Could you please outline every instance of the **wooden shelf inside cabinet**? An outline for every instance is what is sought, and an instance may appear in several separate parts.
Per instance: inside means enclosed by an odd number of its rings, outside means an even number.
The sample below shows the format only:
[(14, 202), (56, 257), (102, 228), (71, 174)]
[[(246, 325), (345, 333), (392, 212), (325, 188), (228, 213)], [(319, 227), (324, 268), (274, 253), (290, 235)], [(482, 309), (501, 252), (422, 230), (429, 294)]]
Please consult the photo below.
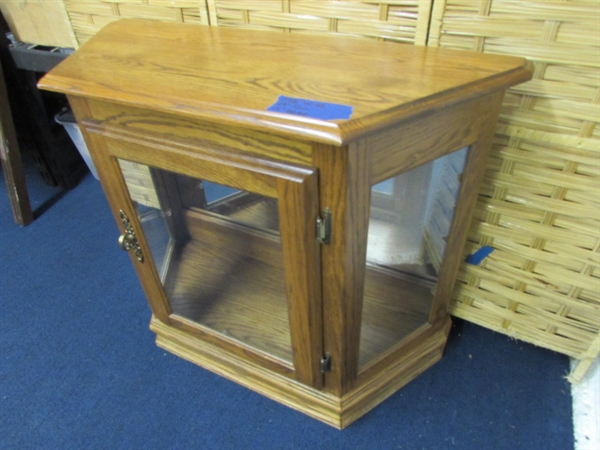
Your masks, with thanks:
[(531, 65), (523, 59), (419, 47), (349, 37), (290, 34), (184, 25), (129, 19), (109, 25), (41, 80), (40, 88), (67, 93), (120, 230), (119, 244), (130, 253), (153, 314), (151, 325), (160, 347), (335, 427), (345, 428), (441, 358), (450, 324), (446, 309), (458, 268), (487, 153), (505, 89), (531, 78)]

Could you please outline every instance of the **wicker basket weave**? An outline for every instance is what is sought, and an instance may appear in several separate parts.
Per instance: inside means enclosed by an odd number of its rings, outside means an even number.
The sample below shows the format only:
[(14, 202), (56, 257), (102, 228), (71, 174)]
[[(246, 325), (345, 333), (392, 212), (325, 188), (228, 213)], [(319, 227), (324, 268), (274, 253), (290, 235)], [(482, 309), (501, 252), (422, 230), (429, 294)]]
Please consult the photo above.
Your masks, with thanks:
[(160, 204), (152, 178), (149, 167), (144, 165), (129, 161), (120, 159), (119, 164), (124, 177), (131, 197), (134, 202), (152, 208), (160, 209)]
[(123, 18), (140, 18), (183, 23), (209, 24), (208, 12), (205, 1), (201, 0), (63, 0), (75, 35), (79, 44), (83, 44), (107, 24)]
[(454, 315), (506, 334), (566, 354), (581, 361), (569, 378), (577, 382), (599, 353), (600, 319), (600, 91), (600, 4), (596, 1), (579, 1), (435, 0), (433, 9), (429, 45), (528, 57), (535, 65), (534, 79), (511, 90), (507, 94), (470, 235), (467, 254), (483, 246), (491, 246), (496, 250), (478, 266), (463, 264), (450, 311)]
[(427, 37), (432, 0), (385, 0), (381, 1), (331, 0), (63, 0), (78, 42), (82, 44), (108, 23), (123, 18), (141, 18), (210, 25), (243, 27), (257, 29), (278, 29), (287, 32), (331, 32), (379, 38), (401, 42), (425, 45)]
[(244, 27), (258, 29), (280, 29), (287, 32), (330, 32), (380, 38), (395, 41), (425, 45), (427, 36), (432, 0), (386, 0), (380, 1), (328, 0), (207, 0), (211, 25)]

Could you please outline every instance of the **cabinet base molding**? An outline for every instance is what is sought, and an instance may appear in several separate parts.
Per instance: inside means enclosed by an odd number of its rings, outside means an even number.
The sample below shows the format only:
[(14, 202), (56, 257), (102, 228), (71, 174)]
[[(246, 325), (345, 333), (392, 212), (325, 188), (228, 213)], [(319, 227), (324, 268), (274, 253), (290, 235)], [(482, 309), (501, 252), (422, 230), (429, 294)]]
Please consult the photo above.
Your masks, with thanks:
[(149, 328), (156, 333), (156, 345), (178, 356), (280, 403), (299, 411), (336, 428), (343, 429), (375, 407), (441, 359), (452, 321), (448, 317), (441, 327), (424, 327), (418, 336), (412, 336), (420, 342), (411, 347), (411, 351), (397, 358), (376, 373), (363, 380), (349, 392), (341, 397), (328, 393), (324, 390), (314, 389), (287, 377), (266, 369), (260, 365), (232, 354), (228, 354), (208, 343), (198, 339), (153, 317)]

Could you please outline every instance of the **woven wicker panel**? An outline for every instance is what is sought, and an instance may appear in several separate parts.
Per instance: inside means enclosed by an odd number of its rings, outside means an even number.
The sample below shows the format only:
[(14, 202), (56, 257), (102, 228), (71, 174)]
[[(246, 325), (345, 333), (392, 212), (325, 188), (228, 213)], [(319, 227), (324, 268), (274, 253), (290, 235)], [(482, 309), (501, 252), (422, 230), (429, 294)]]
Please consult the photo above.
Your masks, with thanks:
[(160, 209), (160, 205), (154, 184), (148, 166), (125, 160), (119, 160), (119, 164), (125, 180), (131, 199), (139, 204), (153, 208)]
[(102, 28), (109, 23), (122, 18), (140, 18), (185, 23), (210, 24), (205, 0), (64, 0), (74, 33), (79, 44), (83, 44)]
[(535, 65), (534, 79), (511, 90), (507, 94), (481, 191), (466, 253), (471, 253), (484, 246), (491, 246), (495, 251), (479, 265), (463, 265), (454, 294), (451, 313), (495, 330), (571, 356), (582, 362), (571, 378), (575, 382), (599, 351), (600, 315), (600, 129), (597, 125), (600, 120), (600, 5), (598, 1), (466, 0), (436, 0), (433, 6), (430, 45), (528, 57)]
[(207, 0), (212, 25), (243, 27), (257, 29), (278, 29), (288, 32), (330, 32), (379, 38), (395, 41), (424, 45), (427, 37), (432, 0), (405, 0), (401, 1), (387, 0), (380, 1), (328, 0)]

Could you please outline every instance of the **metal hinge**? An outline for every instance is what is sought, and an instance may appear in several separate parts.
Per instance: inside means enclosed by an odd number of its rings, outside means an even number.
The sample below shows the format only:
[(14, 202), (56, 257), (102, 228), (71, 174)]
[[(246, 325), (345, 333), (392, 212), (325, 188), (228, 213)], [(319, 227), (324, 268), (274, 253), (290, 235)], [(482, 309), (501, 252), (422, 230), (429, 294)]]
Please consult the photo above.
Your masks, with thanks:
[(332, 360), (330, 352), (326, 352), (320, 361), (320, 369), (321, 373), (326, 373), (331, 372), (331, 368)]
[(331, 212), (328, 208), (324, 208), (321, 214), (321, 216), (317, 217), (316, 226), (317, 240), (321, 243), (325, 244), (329, 244), (331, 240)]

